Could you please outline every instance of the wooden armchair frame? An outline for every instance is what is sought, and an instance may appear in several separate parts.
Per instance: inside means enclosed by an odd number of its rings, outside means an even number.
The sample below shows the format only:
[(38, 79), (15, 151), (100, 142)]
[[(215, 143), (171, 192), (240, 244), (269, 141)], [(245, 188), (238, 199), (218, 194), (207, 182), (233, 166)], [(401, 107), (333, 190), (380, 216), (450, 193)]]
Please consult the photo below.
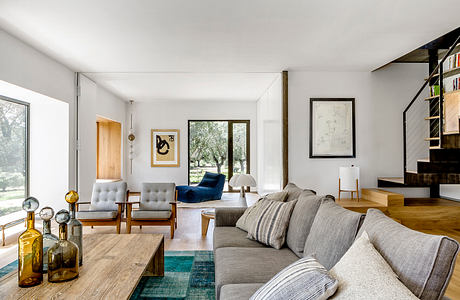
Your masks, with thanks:
[[(120, 234), (121, 230), (121, 226), (123, 207), (126, 203), (126, 202), (116, 202), (114, 203), (118, 205), (117, 213), (117, 217), (114, 219), (78, 219), (82, 224), (84, 226), (111, 226), (115, 225), (116, 227), (117, 234)], [(79, 211), (79, 206), (82, 205), (87, 205), (92, 203), (90, 202), (76, 202), (76, 211)], [(128, 189), (126, 196), (126, 201), (128, 200), (129, 195), (129, 191)]]
[[(151, 225), (170, 226), (170, 231), (171, 239), (175, 238), (174, 237), (174, 232), (177, 227), (177, 197), (178, 193), (176, 189), (175, 196), (175, 202), (170, 202), (171, 206), (171, 215), (169, 218), (161, 219), (132, 219), (133, 204), (140, 204), (140, 201), (131, 201), (133, 202), (128, 201), (126, 202), (127, 208), (127, 223), (126, 225), (127, 229), (127, 233), (130, 234), (131, 232), (131, 226), (140, 226), (141, 229), (143, 225)], [(129, 200), (129, 196), (140, 196), (141, 192), (129, 192), (128, 190), (128, 195), (127, 199)]]

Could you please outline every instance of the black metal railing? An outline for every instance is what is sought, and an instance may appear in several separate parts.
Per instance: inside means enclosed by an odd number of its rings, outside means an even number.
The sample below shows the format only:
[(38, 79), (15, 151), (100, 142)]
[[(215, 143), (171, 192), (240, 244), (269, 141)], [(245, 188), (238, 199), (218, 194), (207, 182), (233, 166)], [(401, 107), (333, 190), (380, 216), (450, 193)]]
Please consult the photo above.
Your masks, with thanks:
[[(443, 132), (443, 107), (444, 103), (443, 78), (443, 64), (445, 61), (451, 54), (460, 41), (460, 36), (459, 36), (433, 70), (429, 76), (405, 109), (403, 113), (403, 147), (404, 169), (404, 178), (407, 171), (408, 171), (407, 166), (407, 138), (407, 115), (409, 110), (414, 104), (424, 90), (427, 86), (436, 76), (439, 83), (439, 97), (437, 103), (437, 110), (439, 113), (438, 125), (434, 128), (438, 128), (439, 148), (442, 148)], [(429, 131), (429, 137), (433, 137), (433, 133)], [(430, 123), (434, 121), (431, 119)], [(430, 111), (432, 108), (430, 106)], [(431, 140), (429, 144), (431, 145)]]

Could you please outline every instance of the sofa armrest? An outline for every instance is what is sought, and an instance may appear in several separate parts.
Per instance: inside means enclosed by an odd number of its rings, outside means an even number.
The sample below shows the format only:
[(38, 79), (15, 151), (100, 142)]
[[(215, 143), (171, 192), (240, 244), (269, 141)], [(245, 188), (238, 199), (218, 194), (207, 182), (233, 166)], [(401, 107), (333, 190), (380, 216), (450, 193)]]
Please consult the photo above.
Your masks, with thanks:
[(216, 208), (215, 211), (215, 227), (231, 226), (235, 226), (237, 221), (243, 214), (247, 208), (245, 207), (234, 207), (230, 208)]

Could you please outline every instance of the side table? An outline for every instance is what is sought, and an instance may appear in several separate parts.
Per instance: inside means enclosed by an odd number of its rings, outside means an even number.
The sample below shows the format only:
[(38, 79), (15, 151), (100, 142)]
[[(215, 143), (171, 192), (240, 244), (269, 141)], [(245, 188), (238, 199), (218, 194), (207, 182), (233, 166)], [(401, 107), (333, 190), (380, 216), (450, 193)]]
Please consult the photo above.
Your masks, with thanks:
[(207, 210), (202, 210), (201, 213), (201, 222), (202, 232), (202, 236), (206, 236), (207, 234), (209, 223), (211, 219), (215, 219), (215, 212), (213, 209), (209, 209)]

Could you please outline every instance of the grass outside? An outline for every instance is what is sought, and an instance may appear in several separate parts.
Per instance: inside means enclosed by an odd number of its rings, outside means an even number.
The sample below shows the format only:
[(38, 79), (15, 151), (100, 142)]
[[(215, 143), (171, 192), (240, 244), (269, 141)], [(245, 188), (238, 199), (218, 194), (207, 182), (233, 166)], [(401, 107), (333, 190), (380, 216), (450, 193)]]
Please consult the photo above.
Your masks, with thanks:
[(8, 190), (4, 192), (0, 190), (0, 216), (3, 216), (8, 214), (11, 213), (19, 211), (23, 208), (21, 206), (23, 199), (24, 201), (24, 190)]

